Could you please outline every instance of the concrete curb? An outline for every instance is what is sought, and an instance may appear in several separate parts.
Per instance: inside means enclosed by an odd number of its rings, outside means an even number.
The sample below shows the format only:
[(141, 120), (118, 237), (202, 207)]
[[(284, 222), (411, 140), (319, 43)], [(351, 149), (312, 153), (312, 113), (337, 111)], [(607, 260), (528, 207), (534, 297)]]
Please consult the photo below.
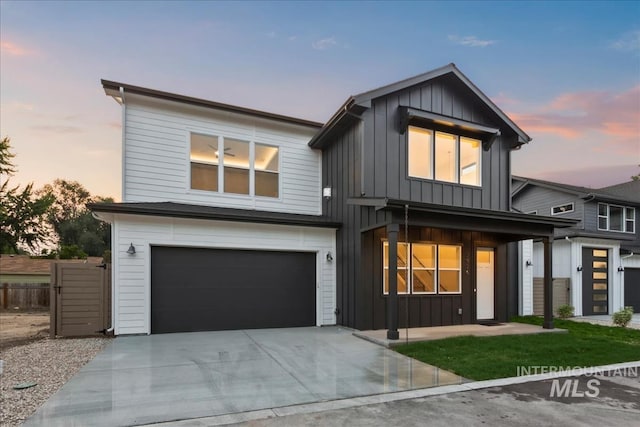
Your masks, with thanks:
[[(153, 426), (169, 425), (183, 427), (196, 427), (213, 426), (252, 421), (256, 420), (300, 414), (306, 414), (391, 402), (395, 401), (412, 399), (505, 386), (543, 380), (583, 375), (595, 375), (599, 373), (640, 367), (640, 359), (639, 361), (620, 363), (601, 366), (569, 369), (523, 376), (496, 379), (405, 391), (364, 396), (359, 397), (303, 404), (260, 410), (162, 423), (153, 424)], [(544, 370), (543, 366), (538, 370)]]

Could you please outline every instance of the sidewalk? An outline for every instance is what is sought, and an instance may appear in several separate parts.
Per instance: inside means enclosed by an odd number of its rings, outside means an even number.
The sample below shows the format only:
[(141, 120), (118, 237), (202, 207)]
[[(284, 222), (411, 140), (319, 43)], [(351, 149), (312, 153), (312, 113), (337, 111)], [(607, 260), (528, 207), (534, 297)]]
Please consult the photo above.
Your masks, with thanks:
[[(640, 417), (640, 379), (636, 376), (632, 378), (621, 375), (598, 380), (603, 389), (600, 397), (593, 400), (562, 398), (550, 399), (548, 395), (553, 379), (578, 377), (582, 375), (593, 378), (592, 373), (605, 371), (622, 372), (640, 372), (640, 361), (573, 370), (559, 373), (531, 375), (491, 380), (394, 393), (390, 393), (249, 412), (173, 422), (169, 424), (178, 427), (200, 427), (249, 422), (250, 426), (359, 425), (443, 425), (515, 425), (538, 426), (552, 423), (558, 425), (633, 425)], [(573, 403), (579, 405), (574, 409), (567, 409)], [(601, 404), (607, 407), (608, 411), (602, 411)], [(161, 423), (154, 426), (170, 425)]]

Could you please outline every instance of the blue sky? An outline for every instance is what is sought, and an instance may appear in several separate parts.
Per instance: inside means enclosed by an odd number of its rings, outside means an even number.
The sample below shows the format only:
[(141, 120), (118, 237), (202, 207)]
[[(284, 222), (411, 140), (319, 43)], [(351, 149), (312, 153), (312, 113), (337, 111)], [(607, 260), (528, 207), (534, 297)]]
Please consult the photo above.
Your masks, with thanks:
[(640, 39), (640, 2), (219, 2), (20, 2), (0, 1), (0, 133), (11, 136), (19, 171), (14, 180), (23, 183), (34, 181), (37, 187), (59, 177), (81, 181), (92, 193), (120, 198), (120, 107), (101, 92), (101, 78), (320, 121), (326, 121), (349, 95), (375, 88), (453, 62), (535, 140), (513, 155), (513, 173), (596, 187), (622, 182), (640, 171)]

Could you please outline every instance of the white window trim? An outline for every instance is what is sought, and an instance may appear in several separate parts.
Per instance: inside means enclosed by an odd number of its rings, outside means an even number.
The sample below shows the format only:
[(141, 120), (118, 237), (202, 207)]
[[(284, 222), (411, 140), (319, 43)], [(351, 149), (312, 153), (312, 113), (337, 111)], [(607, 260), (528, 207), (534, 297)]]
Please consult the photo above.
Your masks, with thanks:
[[(398, 271), (406, 270), (407, 284), (407, 292), (397, 292), (400, 296), (423, 295), (462, 295), (462, 255), (463, 245), (459, 244), (444, 244), (416, 242), (409, 242), (407, 248), (408, 252), (407, 256), (408, 264), (406, 267), (398, 267)], [(435, 262), (435, 268), (431, 269), (427, 268), (419, 268), (418, 271), (434, 271), (434, 292), (415, 292), (413, 289), (413, 277), (412, 250), (413, 244), (419, 244), (432, 245), (436, 247)], [(439, 250), (440, 246), (451, 246), (460, 248), (460, 256), (459, 258), (460, 268), (439, 268)], [(442, 271), (459, 271), (458, 282), (459, 291), (451, 292), (439, 292), (439, 272)], [(385, 290), (385, 272), (389, 267), (385, 267), (384, 252), (384, 246), (388, 246), (388, 240), (382, 240), (383, 245), (382, 256), (382, 270), (383, 274), (382, 279), (382, 292), (384, 296), (388, 296), (389, 292)], [(407, 242), (397, 242), (404, 244)]]
[(420, 295), (437, 295), (438, 281), (438, 263), (437, 259), (438, 255), (438, 245), (434, 243), (427, 243), (415, 242), (415, 244), (419, 244), (427, 246), (432, 246), (434, 249), (434, 268), (426, 268), (418, 267), (415, 271), (432, 271), (434, 276), (434, 291), (430, 292), (426, 291), (415, 291), (413, 284), (413, 273), (414, 269), (413, 264), (413, 247), (414, 243), (410, 243), (410, 266), (409, 273), (411, 274), (410, 283), (411, 294)]
[(538, 213), (538, 211), (537, 210), (533, 210), (533, 211), (528, 212), (525, 214), (532, 215), (537, 215)]
[[(600, 231), (606, 231), (610, 232), (619, 233), (635, 234), (636, 222), (636, 208), (627, 206), (612, 204), (605, 203), (599, 202), (597, 206), (597, 229)], [(610, 207), (612, 207), (621, 208), (622, 212), (622, 217), (621, 222), (623, 230), (610, 230)], [(601, 228), (599, 223), (600, 218), (606, 218), (606, 228)], [(600, 205), (605, 206), (606, 208), (606, 216), (600, 214)], [(633, 227), (632, 231), (627, 230), (627, 221), (632, 221)], [(633, 214), (633, 218), (627, 218), (627, 209), (630, 209)]]
[[(575, 208), (575, 206), (574, 202), (569, 202), (571, 203), (565, 203), (551, 207), (551, 215), (555, 216), (556, 215), (561, 215), (574, 212)], [(567, 210), (560, 212), (554, 213), (554, 209), (559, 208), (564, 206), (569, 206), (571, 207)]]
[[(438, 277), (439, 278), (440, 271), (458, 271), (458, 285), (459, 291), (450, 292), (448, 291), (440, 291), (440, 285), (438, 280), (437, 286), (437, 290), (438, 294), (445, 295), (450, 295), (461, 294), (462, 290), (462, 285), (461, 281), (462, 277), (462, 245), (438, 245), (438, 251), (437, 255), (438, 257), (437, 261)], [(458, 260), (459, 268), (441, 268), (439, 260), (440, 250), (440, 246), (459, 247), (460, 249)]]
[[(249, 170), (249, 194), (224, 192), (224, 155), (218, 158), (217, 163), (202, 161), (193, 161), (191, 158), (191, 136), (194, 134), (211, 137), (216, 137), (218, 140), (218, 152), (224, 152), (224, 146), (225, 136), (220, 134), (195, 131), (187, 131), (188, 148), (187, 152), (188, 176), (187, 193), (213, 194), (222, 195), (226, 197), (236, 197), (244, 199), (262, 199), (272, 201), (282, 201), (282, 167), (283, 151), (281, 146), (277, 144), (260, 142), (246, 136), (230, 137), (228, 138), (244, 142), (249, 143), (249, 168), (232, 166), (233, 168), (245, 170)], [(255, 195), (255, 144), (277, 148), (278, 152), (278, 171), (265, 171), (270, 173), (277, 174), (278, 178), (278, 197), (274, 197), (259, 195)], [(218, 166), (218, 187), (217, 191), (206, 190), (193, 188), (191, 182), (191, 163), (205, 164), (204, 165)]]
[[(479, 170), (478, 177), (478, 184), (469, 184), (460, 182), (461, 177), (460, 154), (461, 154), (460, 143), (461, 135), (445, 131), (438, 131), (424, 127), (411, 125), (406, 133), (406, 144), (407, 148), (406, 153), (406, 172), (408, 178), (418, 180), (426, 180), (471, 187), (475, 188), (482, 187), (482, 155), (483, 151), (482, 146), (482, 140), (477, 138), (467, 137), (466, 138), (476, 140), (480, 142), (480, 153), (477, 166)], [(430, 147), (430, 169), (429, 178), (411, 175), (409, 169), (409, 146), (410, 128), (415, 128), (430, 131), (432, 136)], [(456, 140), (456, 167), (455, 169), (456, 181), (444, 181), (436, 179), (436, 141), (438, 132), (454, 136)]]

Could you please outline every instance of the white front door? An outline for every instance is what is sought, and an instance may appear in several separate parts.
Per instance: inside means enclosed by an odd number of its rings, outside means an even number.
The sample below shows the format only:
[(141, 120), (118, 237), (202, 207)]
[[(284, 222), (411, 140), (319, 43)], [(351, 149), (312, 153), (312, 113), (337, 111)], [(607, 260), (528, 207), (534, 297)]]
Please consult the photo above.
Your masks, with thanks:
[(476, 294), (477, 314), (477, 320), (489, 320), (495, 318), (494, 307), (494, 250), (490, 248), (482, 248), (477, 250), (476, 262), (477, 268)]

